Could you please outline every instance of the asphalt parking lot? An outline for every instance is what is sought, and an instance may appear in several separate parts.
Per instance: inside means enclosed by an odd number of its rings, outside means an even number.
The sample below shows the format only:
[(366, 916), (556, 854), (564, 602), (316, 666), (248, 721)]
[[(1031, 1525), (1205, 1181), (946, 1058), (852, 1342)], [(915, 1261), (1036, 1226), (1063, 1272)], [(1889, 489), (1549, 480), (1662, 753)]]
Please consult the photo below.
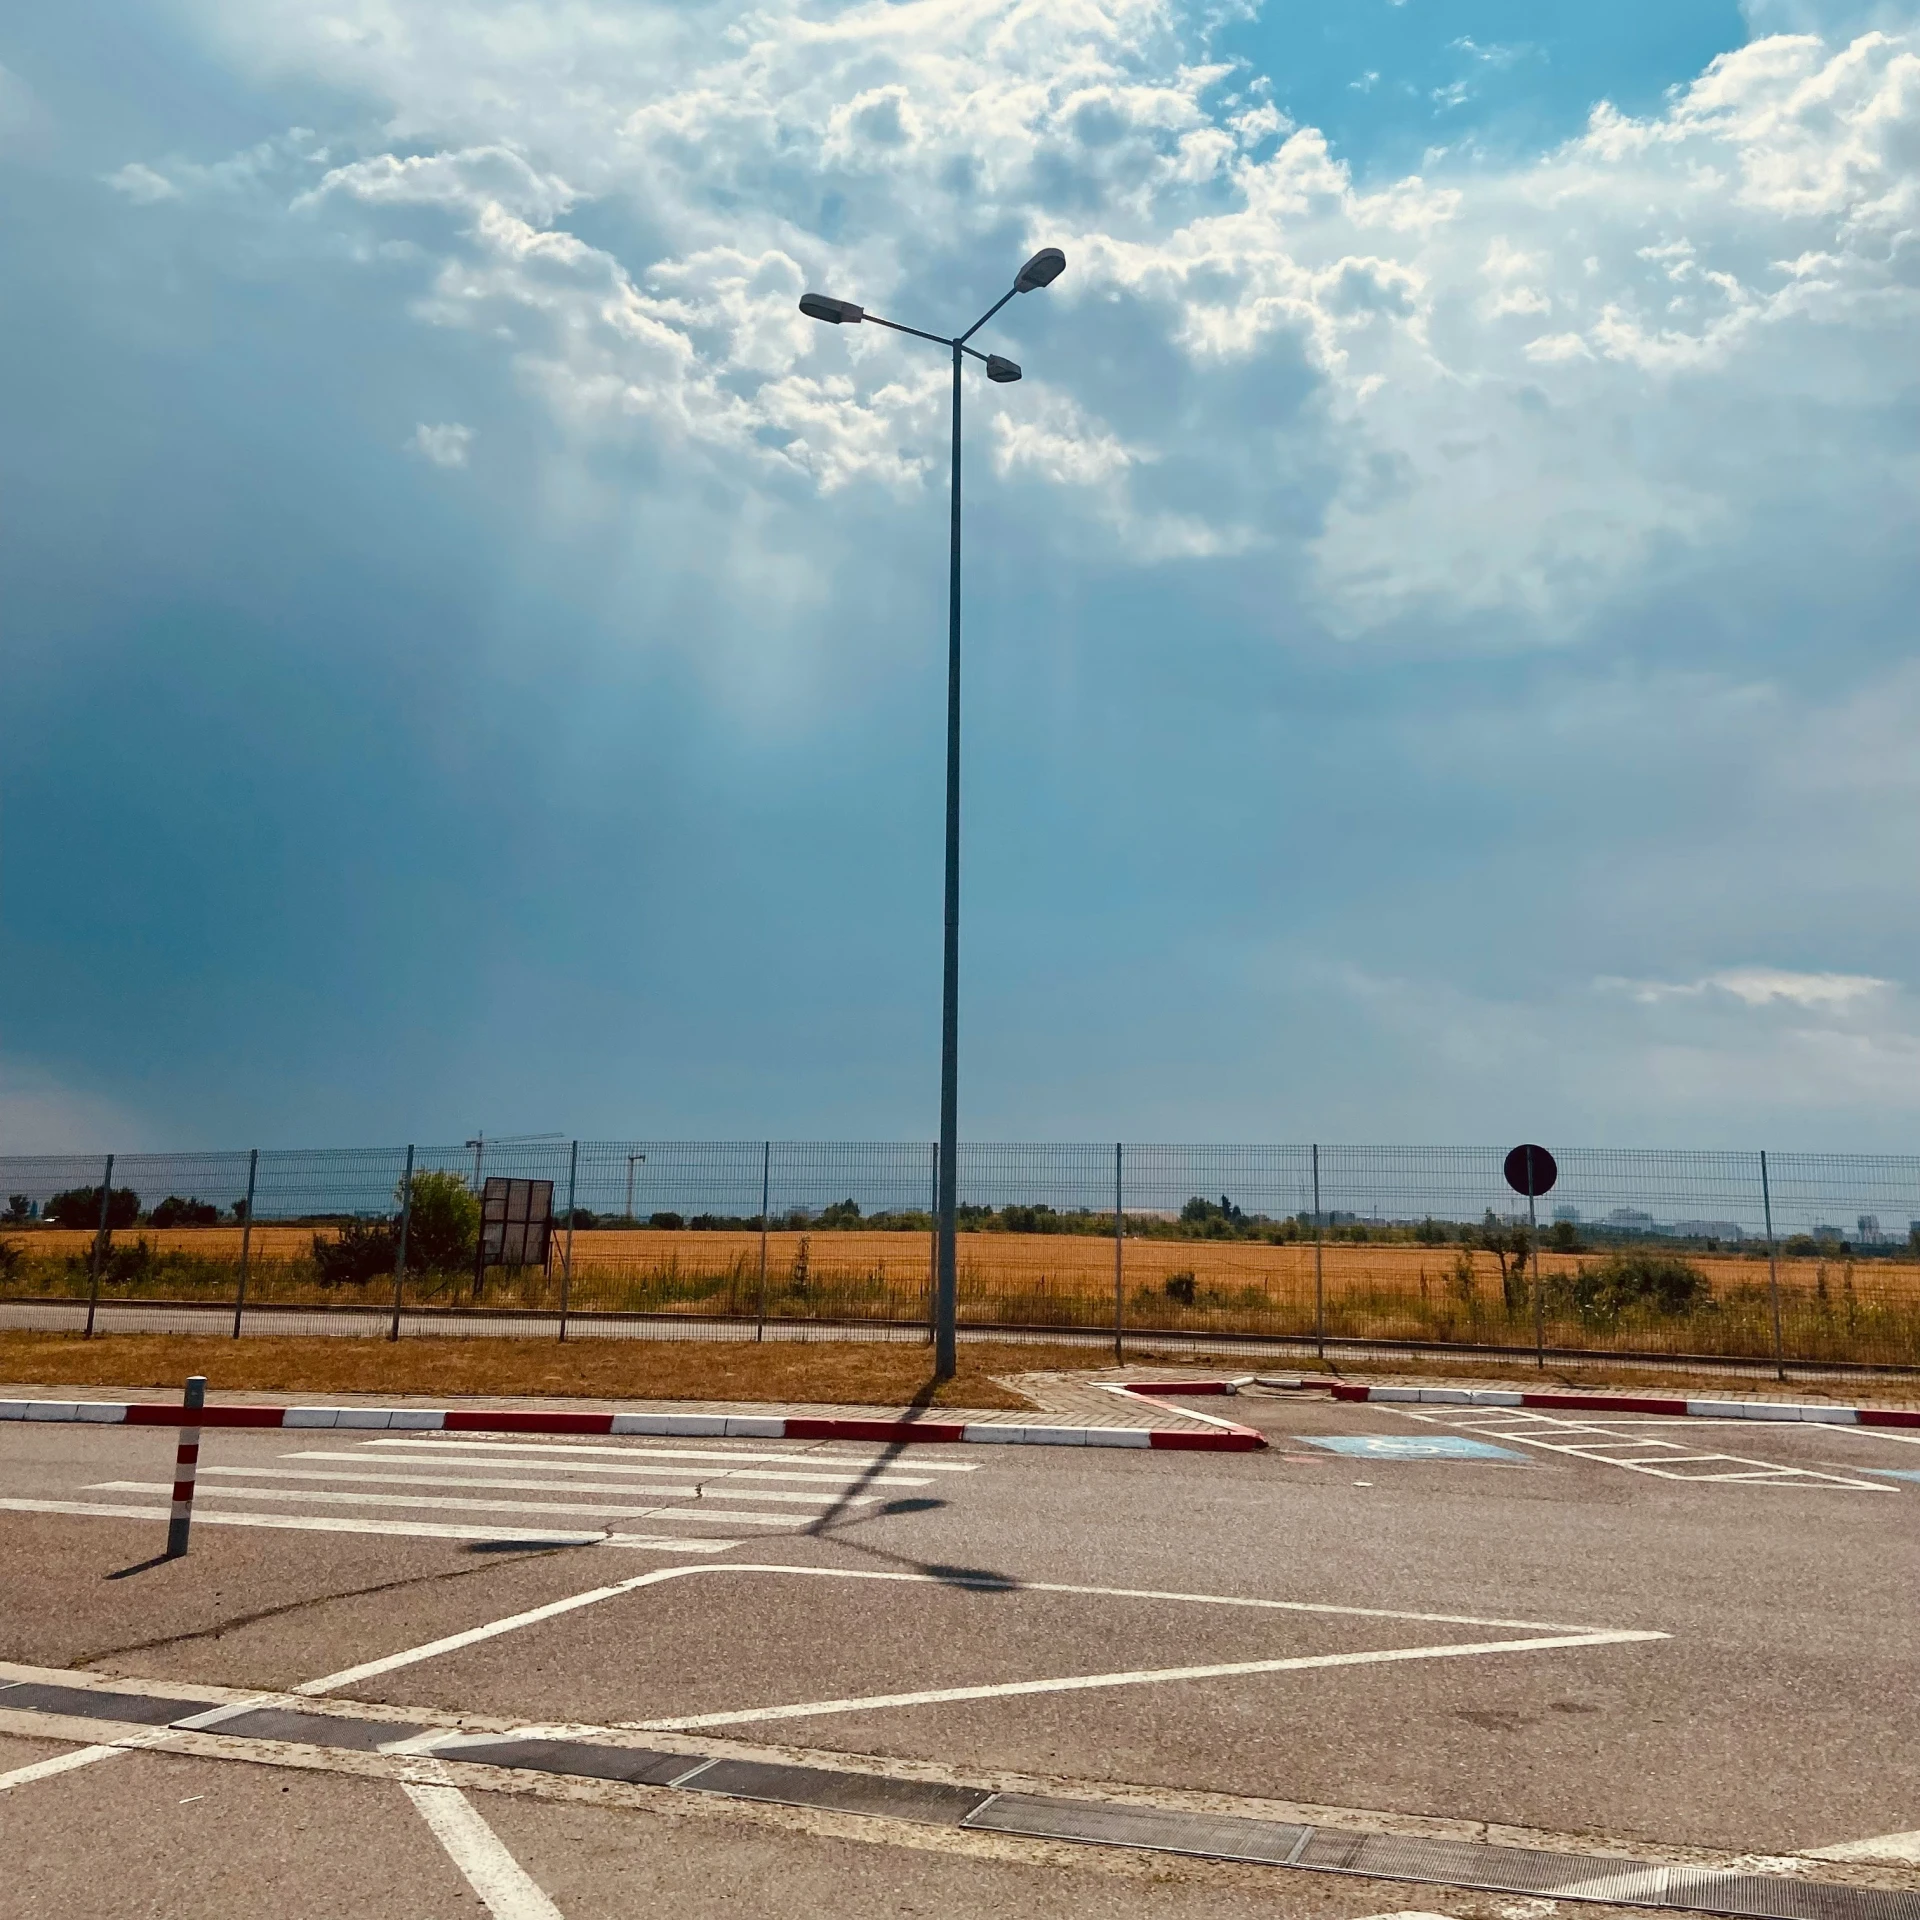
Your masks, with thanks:
[(388, 1913), (625, 1914), (670, 1900), (692, 1912), (1092, 1912), (1511, 1913), (1489, 1894), (1250, 1866), (576, 1780), (530, 1792), (426, 1754), (465, 1734), (534, 1730), (701, 1757), (715, 1754), (1224, 1813), (1308, 1810), (1336, 1826), (1520, 1837), (1641, 1855), (1783, 1856), (1920, 1830), (1920, 1772), (1911, 1705), (1920, 1676), (1920, 1447), (1871, 1429), (1504, 1415), (1242, 1396), (1232, 1409), (1272, 1441), (1256, 1455), (1005, 1447), (889, 1449), (847, 1443), (594, 1441), (209, 1431), (190, 1556), (158, 1563), (172, 1443), (165, 1431), (52, 1425), (0, 1429), (0, 1685), (72, 1677), (219, 1701), (288, 1696), (389, 1719), (420, 1757), (155, 1733), (152, 1747), (21, 1779), (21, 1773), (117, 1737), (0, 1701), (0, 1857), (29, 1862), (9, 1913), (239, 1912), (269, 1873), (290, 1915), (373, 1899)]

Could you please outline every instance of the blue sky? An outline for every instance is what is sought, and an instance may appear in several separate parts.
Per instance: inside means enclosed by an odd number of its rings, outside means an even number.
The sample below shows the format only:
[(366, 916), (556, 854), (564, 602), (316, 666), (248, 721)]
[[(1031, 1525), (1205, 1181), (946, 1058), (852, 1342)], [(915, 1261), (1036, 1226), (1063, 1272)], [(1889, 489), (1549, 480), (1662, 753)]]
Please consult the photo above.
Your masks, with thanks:
[(1068, 276), (1004, 314), (993, 339), (1029, 376), (970, 398), (962, 1130), (976, 1138), (1336, 1139), (1911, 1148), (1920, 1122), (1914, 443), (1920, 266), (1920, 15), (1811, 0), (1586, 8), (1473, 0), (1329, 0), (1226, 11), (1157, 0), (654, 6), (84, 1), (0, 29), (0, 375), (9, 430), (0, 440), (0, 1129), (7, 1150), (458, 1138), (471, 1131), (924, 1139), (935, 1114), (945, 561), (943, 367), (894, 335), (810, 327), (793, 310), (807, 284), (931, 326), (971, 318), (1033, 245), (1062, 244)]

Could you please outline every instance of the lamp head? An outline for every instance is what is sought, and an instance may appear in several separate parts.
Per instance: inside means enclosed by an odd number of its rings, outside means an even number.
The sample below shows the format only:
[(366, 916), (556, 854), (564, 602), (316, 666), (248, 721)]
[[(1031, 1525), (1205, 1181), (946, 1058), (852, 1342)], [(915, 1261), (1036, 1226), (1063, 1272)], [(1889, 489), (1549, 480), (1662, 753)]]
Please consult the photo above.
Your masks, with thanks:
[(816, 293), (806, 293), (799, 301), (799, 310), (808, 317), (833, 324), (858, 323), (864, 319), (864, 309), (856, 303)]
[(986, 371), (991, 382), (1006, 384), (1019, 381), (1022, 377), (1022, 370), (1018, 364), (996, 354), (989, 354), (986, 361)]
[(1047, 287), (1063, 272), (1066, 264), (1064, 253), (1056, 247), (1046, 247), (1037, 252), (1023, 265), (1015, 281), (1015, 292), (1024, 293)]

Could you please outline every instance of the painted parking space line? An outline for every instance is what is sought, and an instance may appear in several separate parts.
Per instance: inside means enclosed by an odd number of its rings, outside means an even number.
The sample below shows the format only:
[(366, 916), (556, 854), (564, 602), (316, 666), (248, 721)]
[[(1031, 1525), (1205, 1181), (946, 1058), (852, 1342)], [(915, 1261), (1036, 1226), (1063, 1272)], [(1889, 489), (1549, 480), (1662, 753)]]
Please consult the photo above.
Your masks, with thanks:
[(1488, 1460), (1521, 1465), (1533, 1465), (1526, 1455), (1483, 1441), (1462, 1436), (1374, 1435), (1326, 1436), (1296, 1435), (1296, 1439), (1309, 1446), (1340, 1455), (1370, 1458)]
[(1862, 1840), (1802, 1850), (1806, 1858), (1841, 1862), (1920, 1866), (1920, 1830), (1883, 1835)]
[(1920, 1470), (1909, 1469), (1867, 1467), (1848, 1470), (1869, 1473), (1879, 1477), (1920, 1484)]
[(1623, 1436), (1609, 1424), (1519, 1408), (1452, 1408), (1444, 1410), (1396, 1408), (1403, 1416), (1426, 1424), (1461, 1429), (1476, 1436), (1583, 1459), (1673, 1481), (1824, 1488), (1891, 1493), (1897, 1491), (1880, 1482), (1858, 1477), (1858, 1469), (1841, 1472), (1779, 1464), (1739, 1455), (1698, 1451), (1688, 1440), (1666, 1440), (1654, 1435), (1631, 1438), (1632, 1458), (1623, 1449)]
[(938, 1704), (1338, 1668), (1624, 1644), (1665, 1639), (1666, 1634), (1633, 1630), (1605, 1631), (1474, 1643), (1453, 1643), (1152, 1670), (1134, 1670), (776, 1705), (623, 1723), (638, 1731), (677, 1731)]
[(1224, 1608), (1438, 1625), (1490, 1628), (1598, 1645), (1618, 1640), (1664, 1640), (1667, 1634), (1650, 1631), (1630, 1633), (1563, 1623), (1352, 1606), (1340, 1604), (1156, 1589), (1126, 1589), (1079, 1584), (795, 1564), (715, 1561), (662, 1568), (347, 1668), (295, 1689), (299, 1693), (326, 1693), (464, 1648), (662, 1583), (708, 1575), (741, 1576), (766, 1575), (898, 1585), (930, 1585), (995, 1593), (1035, 1593), (1147, 1601), (1169, 1601)]
[(407, 1781), (402, 1788), (450, 1859), (495, 1920), (564, 1920), (558, 1908), (513, 1856), (463, 1793), (453, 1785)]

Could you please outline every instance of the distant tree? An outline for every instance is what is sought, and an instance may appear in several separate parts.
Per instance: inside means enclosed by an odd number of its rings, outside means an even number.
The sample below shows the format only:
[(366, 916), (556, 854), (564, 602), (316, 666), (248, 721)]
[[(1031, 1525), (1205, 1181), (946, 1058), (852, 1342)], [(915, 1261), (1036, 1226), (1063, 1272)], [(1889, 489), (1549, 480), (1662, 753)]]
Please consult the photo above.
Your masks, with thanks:
[(670, 1211), (657, 1211), (649, 1215), (647, 1223), (649, 1227), (666, 1230), (679, 1230), (684, 1228), (686, 1224), (685, 1219), (679, 1213)]
[(1503, 1224), (1488, 1208), (1481, 1229), (1481, 1245), (1496, 1256), (1500, 1269), (1503, 1299), (1507, 1311), (1511, 1316), (1524, 1310), (1528, 1297), (1526, 1265), (1532, 1249), (1532, 1237), (1527, 1227), (1522, 1223)]
[[(480, 1202), (461, 1175), (452, 1171), (424, 1170), (413, 1173), (407, 1236), (407, 1267), (414, 1272), (460, 1271), (472, 1262), (477, 1247), (481, 1215)], [(396, 1203), (405, 1199), (405, 1181), (396, 1187)], [(390, 1250), (386, 1263), (390, 1272), (395, 1256)]]
[(1414, 1229), (1414, 1238), (1420, 1245), (1437, 1246), (1443, 1244), (1446, 1238), (1446, 1231), (1429, 1215)]
[(1548, 1236), (1548, 1243), (1555, 1251), (1570, 1252), (1580, 1250), (1576, 1226), (1573, 1221), (1562, 1219), (1553, 1223)]
[(25, 1224), (34, 1217), (35, 1207), (31, 1197), (25, 1194), (13, 1194), (9, 1198), (4, 1217), (8, 1224)]
[(244, 1196), (235, 1200), (231, 1209), (231, 1217), (235, 1225), (243, 1224), (248, 1220), (249, 1206), (247, 1200)]
[(819, 1217), (818, 1224), (827, 1229), (850, 1229), (859, 1227), (862, 1223), (862, 1210), (853, 1198), (849, 1197), (825, 1207)]
[[(44, 1218), (56, 1225), (69, 1228), (97, 1228), (100, 1222), (102, 1188), (97, 1186), (70, 1189), (54, 1195), (46, 1204)], [(135, 1225), (139, 1215), (139, 1196), (133, 1189), (113, 1189), (109, 1198), (107, 1224), (110, 1230)]]
[(211, 1226), (218, 1222), (219, 1209), (212, 1204), (199, 1202), (196, 1198), (183, 1199), (170, 1194), (151, 1210), (148, 1223), (157, 1228)]

